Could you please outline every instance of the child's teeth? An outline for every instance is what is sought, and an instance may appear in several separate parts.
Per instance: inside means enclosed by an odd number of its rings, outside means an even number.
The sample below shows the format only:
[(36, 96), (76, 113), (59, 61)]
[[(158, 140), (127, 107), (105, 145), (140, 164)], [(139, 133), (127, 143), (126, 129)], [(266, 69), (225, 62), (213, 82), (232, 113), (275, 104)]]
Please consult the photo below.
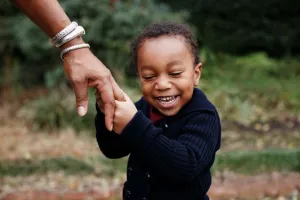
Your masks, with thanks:
[(168, 103), (174, 101), (175, 99), (175, 97), (173, 96), (169, 97), (163, 97), (157, 98), (161, 101), (168, 102)]

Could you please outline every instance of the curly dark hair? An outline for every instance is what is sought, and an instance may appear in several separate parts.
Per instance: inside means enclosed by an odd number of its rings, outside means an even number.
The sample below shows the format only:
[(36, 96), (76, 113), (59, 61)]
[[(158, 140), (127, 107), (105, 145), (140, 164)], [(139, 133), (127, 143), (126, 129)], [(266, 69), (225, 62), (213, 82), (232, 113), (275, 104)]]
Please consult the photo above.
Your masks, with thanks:
[(131, 51), (132, 55), (132, 60), (133, 64), (137, 70), (137, 52), (139, 48), (144, 41), (144, 40), (152, 38), (158, 38), (158, 37), (166, 35), (181, 36), (185, 38), (185, 40), (190, 47), (191, 54), (194, 56), (194, 64), (197, 65), (200, 61), (200, 59), (198, 53), (198, 45), (190, 29), (187, 25), (183, 24), (180, 24), (172, 22), (163, 22), (159, 23), (155, 23), (150, 25), (145, 28), (142, 32), (132, 43), (132, 47)]

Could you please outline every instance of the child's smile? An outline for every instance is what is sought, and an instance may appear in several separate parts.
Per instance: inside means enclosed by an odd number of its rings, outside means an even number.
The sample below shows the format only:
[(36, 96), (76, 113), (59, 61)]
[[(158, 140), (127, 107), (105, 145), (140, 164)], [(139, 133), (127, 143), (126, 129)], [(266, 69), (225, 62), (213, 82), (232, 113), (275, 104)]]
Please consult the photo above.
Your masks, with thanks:
[(174, 95), (176, 96), (164, 96), (158, 97), (156, 98), (158, 103), (158, 106), (162, 109), (172, 109), (172, 106), (173, 108), (176, 104), (178, 99), (179, 99), (179, 95)]
[(199, 80), (201, 73), (201, 63), (195, 66), (193, 57), (187, 44), (182, 36), (172, 36), (167, 35), (156, 38), (147, 39), (143, 42), (138, 50), (138, 56), (137, 60), (138, 72), (141, 83), (144, 99), (161, 113), (166, 116), (172, 116), (178, 113), (178, 112), (192, 97), (194, 86), (198, 85)]

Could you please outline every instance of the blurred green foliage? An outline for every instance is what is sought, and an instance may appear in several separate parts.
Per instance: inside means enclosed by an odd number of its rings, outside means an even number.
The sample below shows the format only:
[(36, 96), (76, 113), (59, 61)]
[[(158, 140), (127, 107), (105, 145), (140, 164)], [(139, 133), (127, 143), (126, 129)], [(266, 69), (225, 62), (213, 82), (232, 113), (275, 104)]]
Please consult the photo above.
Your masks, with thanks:
[[(138, 0), (128, 1), (118, 1), (112, 6), (108, 0), (92, 0), (86, 1), (75, 0), (69, 1), (65, 0), (61, 0), (60, 3), (70, 18), (83, 26), (88, 34), (84, 36), (84, 40), (91, 45), (93, 53), (112, 70), (123, 71), (130, 68), (130, 45), (133, 38), (147, 25), (153, 22), (170, 20), (179, 22), (183, 22), (187, 15), (185, 12), (171, 12), (168, 6), (163, 4), (156, 4), (151, 1), (143, 2)], [(66, 81), (60, 59), (58, 50), (50, 46), (47, 37), (31, 21), (9, 4), (5, 4), (0, 10), (4, 15), (0, 15), (0, 27), (1, 25), (0, 38), (1, 42), (0, 47), (2, 65), (0, 65), (0, 71), (5, 71), (8, 76), (18, 76), (15, 81), (7, 80), (5, 84), (10, 85), (22, 82), (22, 86), (30, 86), (40, 84), (48, 86), (56, 86), (62, 81)], [(15, 74), (13, 68), (21, 69), (22, 73)], [(4, 62), (4, 59), (10, 59), (10, 63)]]
[[(220, 112), (222, 119), (233, 121), (248, 126), (257, 122), (265, 123), (279, 116), (284, 111), (295, 113), (300, 111), (300, 92), (298, 88), (300, 75), (300, 59), (291, 55), (299, 48), (299, 41), (295, 37), (299, 38), (299, 28), (294, 26), (298, 23), (299, 18), (297, 2), (283, 1), (277, 1), (251, 2), (247, 0), (237, 2), (230, 0), (220, 2), (204, 0), (197, 1), (193, 0), (180, 1), (156, 0), (136, 0), (116, 1), (102, 0), (74, 1), (60, 0), (61, 4), (71, 19), (76, 21), (86, 28), (87, 33), (84, 37), (85, 41), (91, 44), (93, 53), (111, 69), (115, 77), (122, 88), (129, 86), (127, 91), (134, 101), (138, 99), (141, 94), (136, 79), (124, 77), (131, 73), (130, 42), (149, 23), (167, 20), (186, 23), (191, 22), (201, 43), (200, 56), (204, 64), (200, 86), (216, 106)], [(0, 88), (11, 88), (20, 92), (20, 88), (37, 86), (48, 87), (50, 91), (47, 95), (26, 103), (20, 113), (25, 112), (24, 118), (31, 120), (35, 129), (47, 128), (51, 129), (62, 128), (70, 125), (78, 130), (93, 128), (93, 121), (95, 113), (93, 93), (90, 89), (90, 108), (88, 113), (84, 118), (77, 117), (75, 109), (75, 99), (64, 75), (62, 64), (59, 58), (59, 52), (50, 46), (47, 37), (27, 18), (9, 3), (5, 3), (0, 8), (0, 63), (0, 70), (3, 75), (0, 79)], [(286, 57), (279, 59), (272, 59), (268, 55), (278, 55)], [(229, 53), (248, 53), (244, 56), (238, 56)]]
[(63, 129), (71, 126), (74, 129), (78, 132), (82, 130), (90, 130), (91, 135), (95, 135), (94, 128), (94, 120), (96, 112), (95, 105), (95, 101), (94, 90), (90, 89), (89, 92), (89, 98), (88, 113), (83, 117), (79, 117), (77, 114), (75, 104), (75, 97), (72, 91), (64, 85), (62, 83), (59, 87), (54, 90), (51, 90), (48, 94), (35, 99), (30, 101), (22, 106), (16, 114), (20, 118), (26, 122), (31, 125), (33, 131), (37, 131), (42, 129), (46, 129), (54, 132), (59, 129)]
[(179, 13), (171, 12), (169, 6), (162, 4), (156, 4), (151, 1), (141, 1), (137, 0), (129, 1), (116, 1), (114, 5), (109, 5), (107, 0), (91, 0), (84, 2), (79, 0), (69, 1), (65, 0), (60, 2), (72, 20), (77, 20), (89, 32), (84, 38), (93, 48), (94, 53), (99, 59), (104, 61), (108, 68), (120, 70), (128, 68), (130, 64), (130, 45), (133, 38), (138, 35), (145, 26), (153, 22), (170, 20), (178, 22), (183, 22), (186, 17), (186, 13)]
[(222, 52), (238, 54), (245, 54), (258, 51), (262, 51), (266, 52), (273, 57), (283, 57), (287, 55), (299, 54), (300, 48), (300, 29), (298, 25), (300, 22), (300, 2), (291, 0), (284, 1), (278, 0), (267, 0), (263, 1), (259, 0), (252, 1), (248, 0), (237, 1), (233, 0), (225, 0), (221, 1), (215, 0), (188, 0), (184, 1), (176, 0), (156, 0), (160, 2), (168, 3), (175, 10), (187, 9), (190, 14), (189, 21), (197, 27), (199, 39), (204, 46), (208, 47), (216, 52)]
[(281, 112), (286, 111), (295, 114), (299, 112), (300, 108), (300, 92), (298, 89), (298, 84), (300, 77), (300, 60), (297, 58), (293, 58), (277, 60), (270, 58), (264, 53), (257, 53), (249, 54), (246, 56), (240, 57), (224, 54), (213, 54), (210, 52), (202, 51), (203, 71), (199, 88), (203, 89), (212, 101), (217, 107), (221, 114), (223, 119), (237, 122), (244, 125), (248, 126), (256, 122), (260, 122), (264, 123), (279, 117)]
[[(300, 61), (296, 59), (277, 60), (269, 58), (266, 54), (262, 53), (251, 54), (244, 57), (236, 57), (223, 54), (216, 56), (205, 56), (206, 52), (201, 52), (203, 63), (203, 69), (201, 78), (199, 88), (203, 90), (209, 98), (216, 106), (222, 119), (228, 121), (235, 122), (244, 126), (251, 127), (257, 123), (266, 124), (270, 121), (277, 121), (282, 112), (288, 112), (295, 115), (300, 112), (300, 91), (298, 87), (300, 76), (297, 72), (297, 68), (300, 64)], [(76, 130), (89, 129), (94, 134), (95, 99), (94, 94), (92, 89), (90, 89), (89, 98), (89, 110), (86, 116), (82, 118), (77, 116), (75, 106), (75, 99), (72, 91), (62, 84), (47, 95), (36, 99), (24, 105), (20, 115), (23, 119), (27, 119), (33, 123), (35, 129), (47, 128), (50, 129), (63, 128), (67, 126), (73, 126)], [(124, 91), (131, 97), (133, 101), (136, 101), (142, 96), (137, 78), (127, 78), (122, 81), (117, 81)]]

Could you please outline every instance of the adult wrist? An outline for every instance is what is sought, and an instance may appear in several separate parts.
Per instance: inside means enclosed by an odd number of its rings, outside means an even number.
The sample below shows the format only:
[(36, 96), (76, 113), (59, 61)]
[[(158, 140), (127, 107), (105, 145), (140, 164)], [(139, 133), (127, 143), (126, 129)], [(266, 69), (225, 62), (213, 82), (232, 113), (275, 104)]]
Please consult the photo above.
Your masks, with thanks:
[(90, 48), (80, 48), (72, 51), (70, 51), (65, 54), (64, 53), (63, 60), (63, 61), (67, 61), (67, 62), (71, 60), (77, 59), (84, 55), (89, 54), (91, 54), (91, 52)]
[(60, 56), (63, 61), (65, 57), (73, 57), (69, 55), (76, 55), (77, 50), (82, 56), (82, 53), (90, 53), (90, 45), (84, 42), (82, 38), (83, 35), (85, 35), (85, 31), (83, 27), (78, 25), (76, 22), (72, 22), (64, 28), (57, 33), (56, 35), (49, 39), (50, 42), (52, 46), (59, 48), (61, 51)]
[(64, 56), (68, 53), (72, 51), (84, 48), (90, 48), (90, 45), (85, 43), (83, 44), (74, 45), (64, 49), (65, 50), (61, 51), (60, 56), (63, 61), (64, 61)]

